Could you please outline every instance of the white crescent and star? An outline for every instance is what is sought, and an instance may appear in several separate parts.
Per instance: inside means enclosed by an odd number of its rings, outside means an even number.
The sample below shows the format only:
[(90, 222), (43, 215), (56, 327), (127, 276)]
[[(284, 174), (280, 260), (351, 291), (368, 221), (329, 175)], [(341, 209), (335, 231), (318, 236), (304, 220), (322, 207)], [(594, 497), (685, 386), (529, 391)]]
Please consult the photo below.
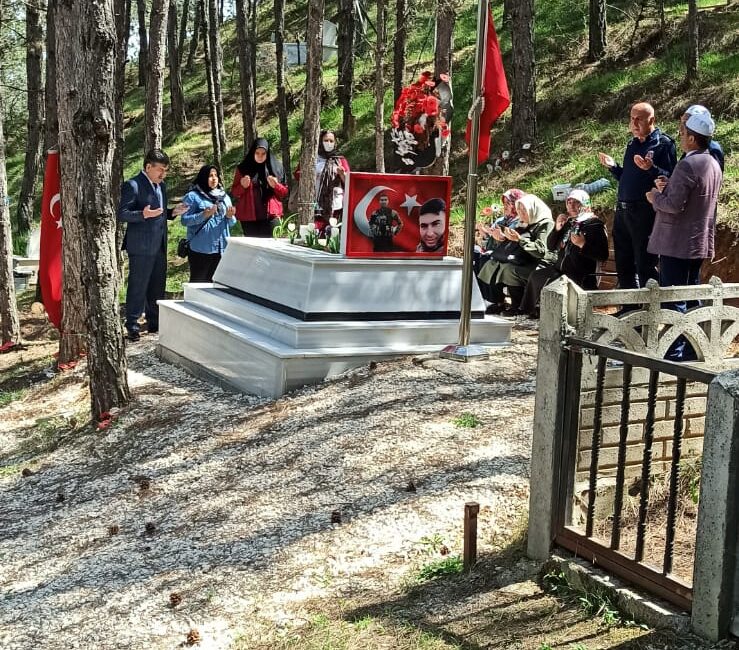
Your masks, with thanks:
[(355, 224), (363, 235), (371, 238), (371, 233), (369, 227), (367, 212), (369, 205), (375, 196), (381, 192), (386, 191), (395, 192), (395, 190), (385, 186), (374, 186), (368, 191), (356, 205), (353, 216)]
[[(57, 215), (54, 214), (54, 207), (60, 203), (60, 193), (56, 193), (52, 198), (49, 205), (49, 211), (52, 218), (56, 224), (58, 230), (62, 228), (62, 218), (60, 213)], [(58, 219), (56, 218), (58, 215)]]
[(405, 201), (399, 205), (401, 206), (399, 207), (406, 208), (409, 218), (413, 209), (422, 205), (417, 201), (417, 194), (412, 196), (405, 194)]

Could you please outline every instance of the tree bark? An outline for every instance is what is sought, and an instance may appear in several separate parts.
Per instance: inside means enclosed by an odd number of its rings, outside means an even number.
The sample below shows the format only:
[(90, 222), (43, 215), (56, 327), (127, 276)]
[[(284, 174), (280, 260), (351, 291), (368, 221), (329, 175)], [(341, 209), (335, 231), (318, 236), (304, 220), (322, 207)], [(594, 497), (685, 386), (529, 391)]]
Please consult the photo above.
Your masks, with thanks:
[(315, 166), (317, 154), (317, 144), (320, 131), (320, 117), (322, 82), (322, 45), (324, 10), (324, 0), (311, 0), (308, 6), (308, 15), (306, 39), (307, 49), (304, 119), (300, 165), (301, 173), (299, 183), (299, 213), (301, 223), (313, 222), (315, 198)]
[(407, 26), (408, 0), (396, 0), (396, 30), (394, 44), (394, 56), (393, 60), (394, 70), (393, 85), (394, 93), (394, 102), (396, 102), (400, 95), (404, 84), (404, 80), (406, 61), (406, 44), (408, 31)]
[[(440, 74), (448, 74), (451, 78), (452, 70), (453, 35), (457, 8), (454, 0), (440, 0), (437, 10), (434, 67), (434, 74), (437, 79)], [(451, 144), (451, 135), (444, 144), (441, 153), (432, 165), (425, 169), (423, 173), (429, 175), (449, 175), (449, 160)]]
[[(116, 19), (117, 46), (116, 55), (115, 90), (115, 150), (113, 158), (112, 177), (112, 189), (113, 205), (118, 206), (120, 199), (120, 190), (123, 180), (125, 138), (124, 133), (124, 117), (123, 106), (125, 95), (125, 72), (131, 24), (131, 8), (132, 0), (114, 0)], [(125, 228), (123, 223), (116, 223), (116, 244), (117, 266), (119, 274), (119, 282), (122, 282), (124, 268), (122, 246)]]
[(384, 59), (386, 44), (386, 35), (385, 0), (377, 0), (376, 9), (376, 39), (375, 58), (375, 166), (378, 173), (385, 173), (384, 148), (384, 96), (385, 92), (384, 73)]
[(41, 155), (42, 135), (44, 131), (44, 90), (42, 72), (42, 61), (44, 45), (43, 32), (39, 8), (32, 3), (26, 3), (26, 57), (27, 95), (27, 140), (23, 179), (18, 204), (16, 219), (19, 232), (24, 233), (29, 232), (33, 216), (34, 195), (41, 163)]
[(208, 12), (205, 6), (206, 0), (199, 0), (199, 11), (201, 15), (205, 64), (205, 69), (208, 92), (208, 101), (213, 149), (213, 164), (220, 170), (222, 170), (222, 156), (221, 141), (219, 137), (219, 130), (217, 104), (214, 90), (213, 71), (211, 61), (211, 53), (209, 37), (209, 21)]
[(356, 23), (354, 0), (339, 0), (338, 41), (338, 70), (337, 99), (342, 109), (342, 131), (346, 141), (354, 134), (355, 118), (352, 112), (352, 100), (354, 88), (354, 42)]
[(182, 12), (180, 20), (179, 33), (177, 47), (179, 58), (178, 64), (181, 66), (184, 52), (187, 29), (187, 25), (189, 20), (189, 7), (190, 3), (189, 0), (183, 0)]
[(275, 0), (274, 5), (275, 27), (276, 65), (276, 78), (278, 106), (278, 118), (280, 130), (280, 141), (281, 155), (286, 178), (291, 179), (290, 142), (289, 138), (288, 115), (285, 82), (284, 55), (284, 0)]
[[(237, 42), (239, 62), (241, 102), (244, 152), (246, 152), (257, 137), (256, 120), (256, 114), (253, 91), (254, 83), (252, 72), (251, 56), (252, 52), (249, 40), (249, 5), (248, 0), (236, 0), (236, 18)], [(284, 10), (284, 0), (275, 0), (275, 20), (281, 20), (284, 27), (284, 16), (277, 14), (277, 5), (281, 2)], [(278, 70), (277, 84), (279, 93), (280, 78)], [(279, 29), (276, 25), (276, 42), (278, 38)]]
[(147, 152), (153, 149), (161, 149), (162, 143), (163, 93), (165, 66), (165, 46), (167, 30), (168, 0), (152, 0), (150, 19), (150, 26), (145, 115), (144, 148)]
[(248, 39), (251, 49), (252, 83), (252, 102), (256, 107), (256, 90), (257, 68), (257, 27), (258, 5), (258, 0), (249, 0), (249, 24)]
[(186, 68), (189, 73), (192, 73), (194, 69), (194, 60), (196, 55), (202, 29), (202, 15), (199, 7), (201, 0), (195, 0), (194, 21), (193, 33), (191, 37)]
[(589, 0), (589, 42), (588, 61), (593, 62), (600, 60), (604, 55), (607, 44), (607, 17), (606, 0)]
[(213, 81), (213, 89), (218, 117), (218, 134), (221, 152), (225, 152), (227, 148), (222, 88), (223, 55), (220, 38), (220, 28), (218, 20), (218, 6), (216, 0), (208, 0), (208, 11), (209, 15), (208, 28), (208, 36), (210, 43), (211, 62)]
[(88, 329), (87, 356), (93, 419), (99, 420), (114, 407), (123, 406), (129, 401), (126, 360), (118, 304), (118, 279), (115, 244), (116, 221), (112, 197), (112, 167), (115, 148), (116, 56), (117, 38), (112, 0), (79, 0), (59, 4), (57, 17), (58, 97), (60, 147), (63, 157), (61, 168), (61, 205), (64, 222), (78, 222), (82, 253), (81, 283), (84, 291)]
[(56, 36), (55, 19), (57, 7), (57, 0), (48, 0), (46, 18), (46, 51), (45, 92), (45, 136), (44, 149), (48, 150), (58, 146), (58, 122), (56, 88)]
[(688, 85), (695, 83), (699, 77), (699, 22), (698, 15), (697, 0), (689, 0), (688, 5), (688, 53), (687, 60), (686, 81)]
[(520, 0), (513, 5), (511, 12), (512, 41), (513, 81), (512, 102), (512, 144), (514, 149), (518, 149), (525, 143), (534, 143), (537, 131), (536, 114), (536, 95), (535, 62), (533, 39), (534, 23), (534, 5), (533, 0)]
[[(10, 215), (9, 204), (6, 200), (8, 193), (5, 146), (3, 122), (4, 113), (2, 85), (0, 88), (0, 345), (7, 343), (18, 343), (20, 339), (20, 328), (18, 315), (12, 263), (13, 250)], [(2, 27), (4, 9), (2, 0), (0, 0), (0, 31)]]
[(146, 0), (137, 0), (138, 29), (139, 37), (139, 56), (138, 79), (138, 86), (143, 87), (147, 85), (148, 55), (149, 48), (148, 45), (148, 35), (146, 25)]
[(171, 0), (169, 8), (168, 35), (168, 49), (170, 89), (171, 111), (174, 128), (177, 133), (183, 132), (187, 123), (184, 98), (180, 68), (180, 54), (178, 48), (178, 42), (177, 27), (178, 29), (176, 0)]

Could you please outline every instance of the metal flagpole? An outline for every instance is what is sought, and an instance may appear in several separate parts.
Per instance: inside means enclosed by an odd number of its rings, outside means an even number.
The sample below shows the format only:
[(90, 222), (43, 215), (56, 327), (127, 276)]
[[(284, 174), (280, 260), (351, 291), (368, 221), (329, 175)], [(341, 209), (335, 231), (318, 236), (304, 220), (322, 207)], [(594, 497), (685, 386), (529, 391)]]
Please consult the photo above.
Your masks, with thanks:
[(474, 81), (473, 86), (473, 103), (471, 109), (471, 126), (466, 205), (465, 212), (464, 247), (459, 332), (459, 344), (446, 346), (440, 353), (441, 357), (465, 362), (475, 359), (487, 358), (488, 351), (480, 345), (470, 345), (470, 327), (475, 227), (477, 208), (477, 189), (478, 177), (477, 170), (478, 144), (482, 106), (481, 88), (483, 71), (485, 67), (486, 41), (488, 12), (488, 0), (480, 0), (478, 8), (478, 24)]

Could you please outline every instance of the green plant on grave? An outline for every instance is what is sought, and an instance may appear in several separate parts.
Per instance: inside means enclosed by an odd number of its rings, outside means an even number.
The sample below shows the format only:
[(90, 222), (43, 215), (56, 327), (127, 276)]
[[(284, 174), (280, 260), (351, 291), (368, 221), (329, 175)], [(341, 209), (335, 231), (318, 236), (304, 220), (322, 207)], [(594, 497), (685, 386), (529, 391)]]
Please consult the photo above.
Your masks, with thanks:
[(290, 237), (292, 242), (294, 239), (296, 230), (296, 225), (295, 221), (298, 215), (297, 214), (293, 214), (281, 219), (279, 223), (273, 228), (272, 233), (273, 238), (283, 238)]
[(306, 247), (314, 249), (320, 249), (323, 248), (319, 245), (318, 240), (319, 239), (318, 234), (314, 229), (307, 231), (303, 238), (303, 241)]
[(327, 246), (328, 252), (335, 254), (338, 254), (340, 251), (340, 237), (331, 237), (328, 241)]
[(680, 492), (687, 495), (696, 506), (699, 500), (701, 475), (702, 473), (702, 456), (694, 459), (682, 459), (679, 465), (679, 484)]
[(482, 423), (477, 416), (472, 413), (466, 412), (460, 415), (453, 420), (454, 425), (459, 428), (475, 428)]

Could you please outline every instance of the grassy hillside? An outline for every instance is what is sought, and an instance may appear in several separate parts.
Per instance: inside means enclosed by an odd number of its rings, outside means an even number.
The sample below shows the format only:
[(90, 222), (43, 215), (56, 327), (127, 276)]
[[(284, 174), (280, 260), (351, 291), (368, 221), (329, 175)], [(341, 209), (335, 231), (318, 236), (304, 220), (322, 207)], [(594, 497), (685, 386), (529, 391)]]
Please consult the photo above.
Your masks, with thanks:
[[(609, 4), (609, 48), (605, 61), (587, 65), (587, 0), (538, 2), (535, 39), (537, 59), (539, 135), (525, 163), (516, 162), (497, 171), (481, 168), (479, 204), (487, 204), (508, 187), (517, 186), (551, 200), (551, 186), (565, 182), (589, 182), (607, 174), (597, 161), (596, 153), (601, 149), (619, 158), (629, 137), (627, 132), (628, 108), (637, 100), (653, 102), (661, 128), (676, 137), (678, 116), (689, 103), (706, 103), (717, 119), (717, 138), (729, 154), (718, 219), (739, 230), (739, 7), (701, 10), (701, 79), (691, 88), (684, 87), (686, 3), (668, 3), (667, 29), (662, 39), (652, 4), (634, 35), (635, 2), (622, 0)], [(454, 177), (453, 213), (456, 220), (461, 219), (467, 167), (463, 134), (471, 95), (474, 55), (476, 4), (470, 0), (463, 0), (456, 22), (453, 79), (456, 109), (453, 122), (452, 173)], [(198, 59), (193, 74), (184, 76), (189, 127), (185, 133), (173, 135), (165, 112), (165, 147), (173, 161), (170, 186), (182, 193), (198, 167), (212, 157), (202, 59)], [(355, 63), (356, 94), (353, 105), (358, 128), (352, 140), (339, 144), (355, 170), (374, 169), (374, 111), (372, 51), (370, 42)], [(274, 73), (274, 46), (269, 42), (273, 27), (268, 2), (259, 21), (258, 92), (258, 132), (276, 145), (279, 141)], [(224, 24), (224, 84), (228, 146), (224, 159), (226, 183), (243, 152), (234, 23)], [(143, 90), (135, 87), (136, 72), (134, 64), (129, 69), (130, 86), (126, 98), (126, 175), (131, 175), (139, 169), (143, 144)], [(407, 80), (432, 64), (433, 12), (428, 0), (416, 4), (408, 55)], [(292, 108), (290, 124), (293, 167), (299, 156), (304, 70), (292, 68), (288, 71), (287, 86)], [(341, 123), (341, 112), (335, 101), (336, 60), (325, 64), (322, 126), (337, 128)], [(494, 132), (492, 158), (506, 149), (510, 134), (510, 110), (499, 121)], [(495, 16), (506, 66), (510, 71), (510, 33), (502, 22), (501, 3), (495, 3)], [(23, 160), (22, 153), (11, 154), (8, 167), (12, 196), (18, 193)], [(297, 33), (305, 22), (296, 3), (285, 18), (291, 35)], [(595, 206), (609, 210), (616, 194), (613, 189), (595, 196)], [(385, 100), (386, 116), (392, 111), (392, 91), (388, 90)], [(704, 0), (700, 6), (715, 4), (718, 0)]]

